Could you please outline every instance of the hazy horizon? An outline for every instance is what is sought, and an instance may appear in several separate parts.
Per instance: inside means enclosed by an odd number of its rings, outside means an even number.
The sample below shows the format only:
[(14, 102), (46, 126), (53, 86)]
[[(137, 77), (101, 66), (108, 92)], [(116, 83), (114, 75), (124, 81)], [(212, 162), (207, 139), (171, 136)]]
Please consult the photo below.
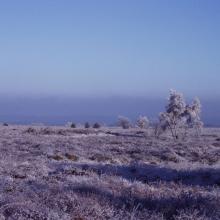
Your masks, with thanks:
[[(164, 111), (167, 100), (165, 95), (165, 98), (129, 97), (105, 97), (99, 98), (95, 97), (91, 98), (87, 97), (82, 98), (82, 97), (77, 98), (63, 97), (37, 97), (33, 98), (21, 97), (17, 98), (9, 97), (5, 98), (0, 95), (0, 122), (5, 122), (15, 124), (25, 124), (42, 123), (46, 125), (64, 125), (69, 121), (77, 123), (84, 123), (87, 121), (91, 123), (97, 122), (109, 125), (115, 125), (117, 121), (117, 116), (122, 115), (128, 117), (134, 122), (139, 115), (146, 115), (152, 122), (156, 121), (160, 112)], [(220, 126), (220, 117), (218, 113), (220, 110), (220, 104), (219, 100), (201, 99), (202, 105), (202, 118), (206, 126)], [(192, 97), (190, 98), (186, 98), (187, 103), (191, 103)]]

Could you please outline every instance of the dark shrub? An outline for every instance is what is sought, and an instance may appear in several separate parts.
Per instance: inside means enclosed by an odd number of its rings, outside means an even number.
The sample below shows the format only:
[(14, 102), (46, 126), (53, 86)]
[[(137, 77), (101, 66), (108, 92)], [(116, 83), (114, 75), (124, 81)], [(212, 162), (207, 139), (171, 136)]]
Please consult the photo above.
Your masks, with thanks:
[(29, 133), (36, 133), (36, 130), (34, 128), (30, 127), (24, 132)]
[(64, 130), (58, 130), (57, 133), (59, 135), (65, 135), (66, 134)]
[(8, 123), (3, 123), (3, 126), (9, 126)]
[(49, 155), (48, 158), (51, 159), (59, 161), (64, 159), (62, 156), (58, 155)]
[(93, 126), (93, 128), (97, 129), (101, 127), (102, 126), (98, 123), (95, 123)]
[(65, 156), (66, 158), (73, 161), (77, 161), (79, 159), (78, 156), (77, 156), (73, 154), (66, 153)]
[(84, 126), (86, 127), (84, 128), (90, 128), (90, 125), (87, 121)]
[(54, 134), (52, 133), (54, 133), (52, 129), (48, 127), (41, 129), (40, 133), (44, 135)]
[(76, 128), (76, 124), (75, 123), (71, 123), (70, 126), (72, 128)]

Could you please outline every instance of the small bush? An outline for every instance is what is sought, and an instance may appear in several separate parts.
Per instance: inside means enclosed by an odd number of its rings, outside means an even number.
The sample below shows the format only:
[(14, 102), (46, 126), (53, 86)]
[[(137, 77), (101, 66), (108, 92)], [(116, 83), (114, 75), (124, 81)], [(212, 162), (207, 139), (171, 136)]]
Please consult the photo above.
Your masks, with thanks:
[(3, 126), (9, 126), (8, 123), (3, 123)]
[(71, 123), (70, 127), (72, 128), (76, 128), (76, 124), (75, 123)]
[(42, 134), (45, 135), (49, 135), (54, 133), (54, 132), (51, 128), (47, 127), (40, 130), (41, 135)]
[(189, 128), (193, 128), (198, 136), (201, 134), (203, 126), (203, 123), (200, 117), (201, 113), (201, 104), (199, 99), (197, 98), (195, 98), (192, 103), (191, 105), (187, 105), (185, 112), (184, 113), (184, 117), (185, 115), (187, 125)]
[(65, 125), (68, 127), (72, 128), (76, 128), (76, 124), (73, 122), (69, 122)]
[(97, 129), (101, 127), (102, 126), (98, 123), (95, 123), (93, 126), (93, 128)]
[(56, 134), (61, 135), (66, 135), (66, 134), (65, 130), (61, 130), (61, 129), (57, 131)]
[(84, 126), (86, 128), (90, 128), (90, 126), (89, 122), (86, 122)]
[(147, 129), (149, 126), (149, 119), (145, 116), (139, 116), (139, 118), (138, 118), (136, 123), (137, 127), (141, 128), (142, 129)]
[(119, 116), (118, 119), (118, 125), (122, 127), (124, 129), (129, 129), (131, 127), (131, 123), (129, 119), (128, 118), (123, 116)]
[(29, 133), (36, 133), (36, 130), (34, 128), (30, 127), (24, 132)]
[(77, 161), (79, 159), (78, 156), (77, 156), (73, 154), (66, 153), (65, 156), (68, 160)]

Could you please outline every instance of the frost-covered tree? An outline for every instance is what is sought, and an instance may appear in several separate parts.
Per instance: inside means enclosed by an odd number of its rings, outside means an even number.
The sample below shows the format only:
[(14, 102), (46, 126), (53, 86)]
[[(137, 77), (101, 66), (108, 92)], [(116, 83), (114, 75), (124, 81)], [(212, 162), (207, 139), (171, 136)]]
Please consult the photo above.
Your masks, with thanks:
[(136, 123), (137, 127), (141, 128), (142, 129), (147, 129), (149, 126), (149, 119), (145, 116), (139, 116)]
[(182, 115), (184, 114), (186, 105), (182, 94), (174, 90), (170, 90), (170, 94), (168, 99), (168, 103), (166, 107), (166, 111), (159, 114), (159, 128), (164, 131), (166, 130), (170, 130), (171, 133), (174, 138), (177, 139), (179, 138), (179, 129), (183, 127), (184, 123), (184, 121)]
[(168, 103), (166, 107), (166, 111), (159, 114), (159, 123), (157, 127), (156, 132), (159, 134), (169, 129), (171, 133), (174, 138), (177, 139), (179, 138), (180, 134), (182, 134), (186, 135), (186, 132), (188, 128), (194, 128), (197, 132), (198, 135), (200, 133), (203, 126), (203, 124), (200, 117), (201, 111), (201, 106), (200, 102), (198, 98), (195, 99), (191, 105), (186, 105), (183, 95), (174, 90), (171, 90), (170, 93), (168, 100)]
[(186, 122), (189, 128), (194, 128), (198, 135), (201, 133), (203, 127), (203, 123), (200, 116), (201, 116), (201, 104), (199, 99), (197, 98), (195, 98), (192, 103), (190, 107), (190, 105), (186, 106), (186, 109), (184, 115), (186, 118)]
[(118, 125), (122, 127), (123, 129), (127, 129), (131, 127), (131, 123), (129, 119), (126, 117), (122, 116), (118, 116)]
[(197, 131), (197, 132), (201, 133), (202, 129), (204, 124), (201, 119), (201, 106), (202, 108), (200, 100), (198, 98), (194, 98), (196, 99), (193, 102), (192, 109), (195, 113), (195, 116), (193, 122), (194, 120), (193, 126)]

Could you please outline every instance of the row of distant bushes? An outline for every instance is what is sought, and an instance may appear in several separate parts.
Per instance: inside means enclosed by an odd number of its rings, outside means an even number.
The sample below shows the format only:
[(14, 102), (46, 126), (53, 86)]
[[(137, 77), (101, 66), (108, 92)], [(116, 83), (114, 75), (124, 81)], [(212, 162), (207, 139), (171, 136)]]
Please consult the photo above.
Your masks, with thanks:
[[(96, 129), (101, 128), (101, 124), (97, 122), (93, 124), (91, 124), (88, 122), (87, 121), (84, 125), (84, 128), (95, 128)], [(73, 128), (77, 128), (77, 125), (76, 124), (72, 122), (68, 122), (67, 125), (68, 127)]]
[[(146, 129), (148, 128), (150, 123), (149, 122), (148, 118), (145, 116), (139, 116), (139, 117), (134, 125), (131, 122), (128, 118), (123, 116), (119, 116), (118, 119), (117, 126), (119, 126), (123, 128), (124, 129), (128, 129), (132, 127), (137, 127), (142, 129)], [(101, 124), (97, 122), (93, 124), (91, 124), (88, 122), (87, 121), (84, 125), (84, 128), (93, 128), (97, 129), (101, 128)], [(73, 128), (77, 128), (77, 124), (76, 124), (72, 122), (68, 122), (67, 125), (67, 127)]]

